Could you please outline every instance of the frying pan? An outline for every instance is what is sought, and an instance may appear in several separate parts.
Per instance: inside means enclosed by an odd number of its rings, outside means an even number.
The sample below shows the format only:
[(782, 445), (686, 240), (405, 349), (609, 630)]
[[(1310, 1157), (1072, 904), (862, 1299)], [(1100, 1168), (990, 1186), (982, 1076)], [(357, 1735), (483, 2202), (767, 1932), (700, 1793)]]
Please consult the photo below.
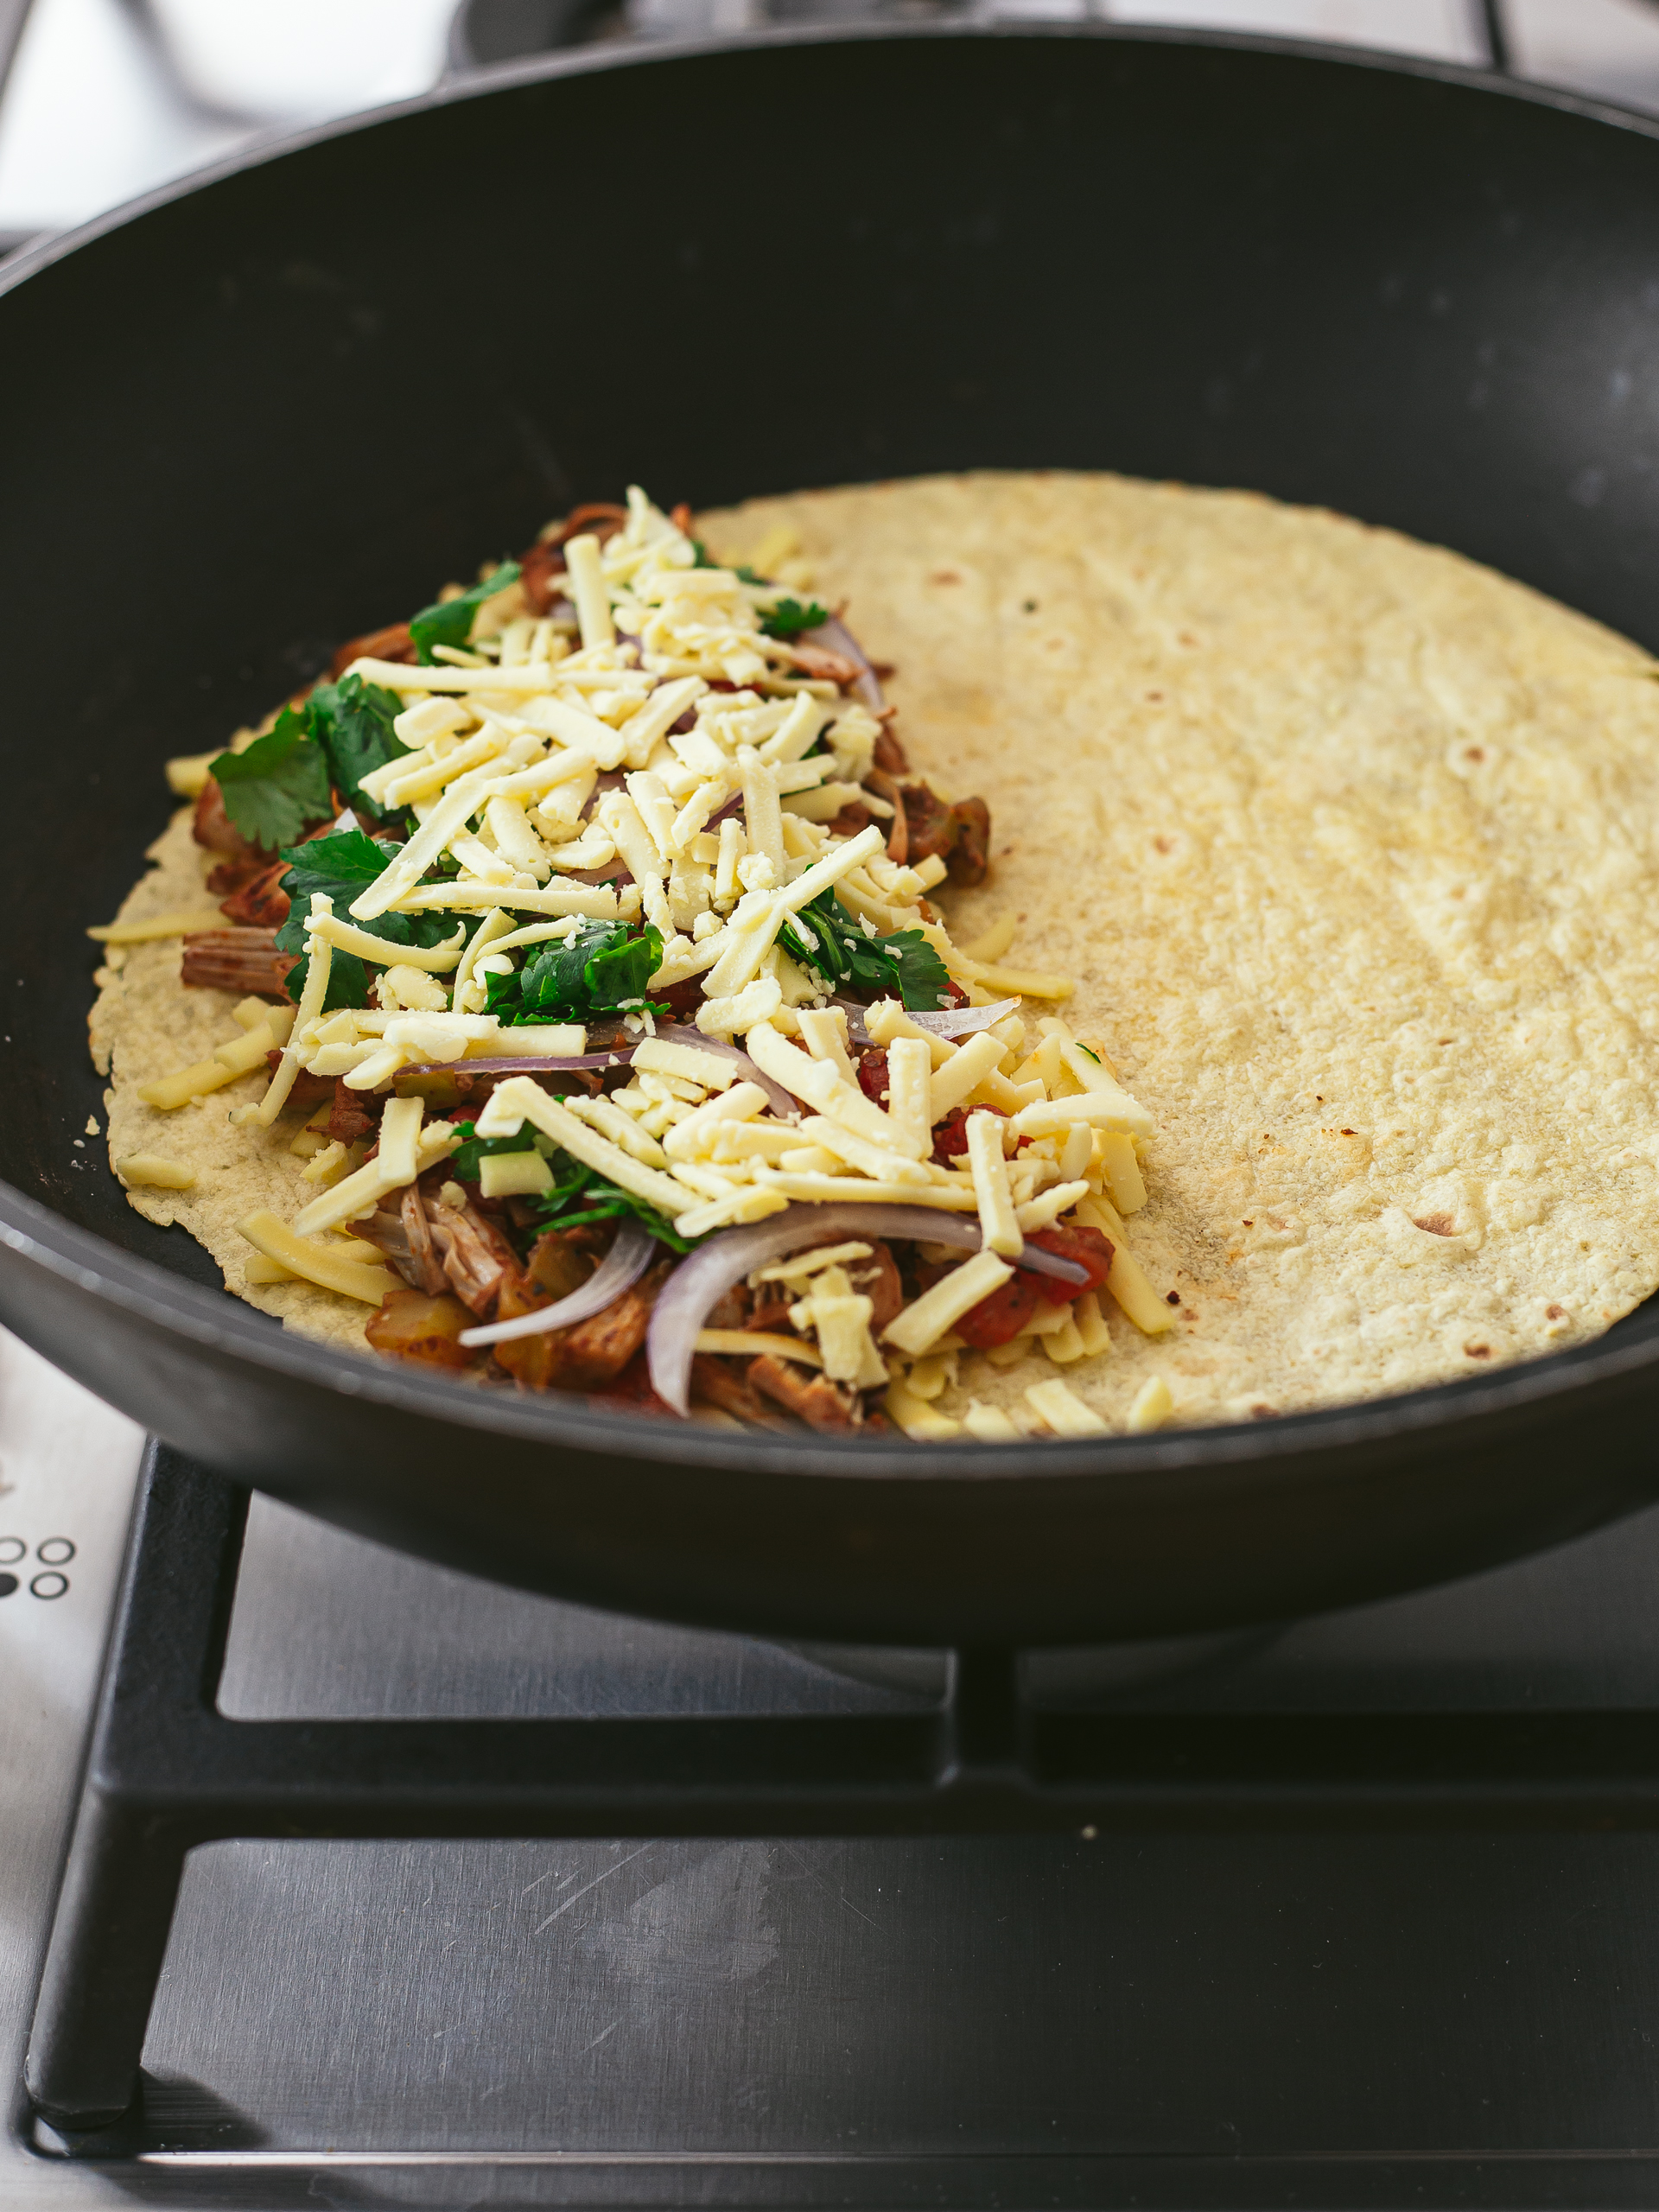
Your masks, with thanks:
[(1644, 121), (1478, 76), (1237, 40), (983, 29), (788, 35), (721, 48), (583, 52), (243, 158), (9, 268), (0, 308), (5, 836), (0, 873), (0, 1320), (98, 1393), (207, 1462), (357, 1530), (499, 1579), (601, 1605), (784, 1634), (899, 1643), (1035, 1643), (1173, 1634), (1304, 1612), (1448, 1576), (1561, 1539), (1659, 1495), (1659, 1314), (1645, 1307), (1599, 1342), (1478, 1380), (1249, 1426), (1007, 1448), (734, 1435), (480, 1389), (299, 1340), (223, 1292), (206, 1254), (130, 1210), (85, 1127), (103, 1104), (85, 1049), (86, 925), (111, 913), (165, 817), (162, 757), (206, 748), (320, 669), (336, 640), (400, 614), (458, 566), (523, 543), (546, 516), (635, 480), (693, 502), (967, 466), (1106, 467), (1316, 501), (1458, 548), (1659, 647), (1659, 143)]

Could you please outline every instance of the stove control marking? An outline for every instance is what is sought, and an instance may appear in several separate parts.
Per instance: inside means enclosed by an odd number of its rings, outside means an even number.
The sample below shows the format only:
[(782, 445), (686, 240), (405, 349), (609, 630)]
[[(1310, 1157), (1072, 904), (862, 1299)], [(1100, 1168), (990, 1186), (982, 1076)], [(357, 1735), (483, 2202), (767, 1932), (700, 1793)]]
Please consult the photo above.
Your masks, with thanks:
[[(78, 1546), (67, 1536), (54, 1536), (41, 1541), (35, 1548), (35, 1558), (46, 1571), (35, 1574), (29, 1583), (29, 1593), (40, 1600), (54, 1601), (66, 1595), (70, 1588), (69, 1578), (59, 1570), (75, 1558)], [(10, 1535), (0, 1538), (0, 1560), (7, 1568), (22, 1563), (29, 1554), (25, 1539)], [(21, 1586), (21, 1578), (15, 1573), (0, 1570), (0, 1600), (16, 1594)]]

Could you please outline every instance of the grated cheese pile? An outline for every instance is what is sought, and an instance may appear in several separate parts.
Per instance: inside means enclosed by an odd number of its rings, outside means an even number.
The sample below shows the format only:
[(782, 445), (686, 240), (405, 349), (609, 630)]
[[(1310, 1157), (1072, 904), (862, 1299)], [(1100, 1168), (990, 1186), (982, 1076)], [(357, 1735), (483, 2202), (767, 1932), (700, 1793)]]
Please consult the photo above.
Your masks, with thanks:
[[(410, 833), (350, 902), (315, 892), (304, 912), (306, 977), (296, 1007), (247, 999), (232, 1009), (238, 1033), (207, 1055), (130, 1087), (154, 1128), (116, 1161), (134, 1197), (188, 1221), (194, 1166), (166, 1153), (161, 1133), (181, 1109), (213, 1116), (292, 1179), (291, 1200), (239, 1214), (240, 1291), (301, 1283), (364, 1309), (400, 1288), (381, 1251), (353, 1233), (454, 1157), (467, 1132), (430, 1104), (472, 1063), (631, 1049), (631, 1065), (601, 1091), (499, 1068), (473, 1119), (477, 1140), (524, 1140), (477, 1163), (484, 1200), (532, 1200), (553, 1188), (552, 1160), (575, 1161), (670, 1227), (678, 1248), (800, 1205), (884, 1203), (976, 1218), (982, 1240), (877, 1330), (861, 1242), (798, 1253), (753, 1277), (787, 1294), (786, 1325), (770, 1333), (706, 1327), (697, 1350), (716, 1359), (780, 1358), (815, 1370), (918, 1439), (1102, 1433), (1109, 1424), (1061, 1371), (1107, 1352), (1111, 1340), (1096, 1294), (1042, 1304), (1007, 1342), (975, 1354), (957, 1325), (1014, 1279), (1027, 1239), (1058, 1225), (1101, 1231), (1111, 1248), (1103, 1289), (1139, 1331), (1157, 1335), (1173, 1315), (1128, 1249), (1123, 1222), (1146, 1202), (1141, 1157), (1154, 1122), (1120, 1082), (1102, 1045), (1045, 1013), (1029, 1027), (1016, 1002), (1063, 1001), (1067, 978), (1006, 967), (1011, 923), (959, 949), (928, 899), (948, 877), (937, 853), (913, 865), (887, 855), (893, 804), (869, 782), (883, 721), (853, 684), (762, 625), (791, 589), (720, 566), (636, 487), (616, 534), (568, 541), (566, 598), (537, 616), (517, 582), (481, 601), (464, 646), (437, 645), (426, 666), (362, 654), (346, 672), (398, 695), (395, 735), (406, 751), (361, 779), (377, 808), (410, 810)], [(863, 1009), (864, 1046), (887, 1054), (881, 1098), (861, 1085), (847, 1008), (781, 938), (814, 943), (804, 910), (830, 889), (870, 943), (914, 931), (971, 1007), (1001, 1002), (988, 1027), (946, 1039), (888, 996)], [(594, 923), (652, 925), (662, 944), (644, 1002), (604, 1023), (505, 1021), (490, 1006), (502, 980)], [(169, 931), (224, 926), (187, 891), (168, 910), (131, 915), (105, 932), (111, 986), (141, 947), (160, 958)], [(293, 1129), (301, 1077), (335, 1082), (380, 1115), (378, 1150), (327, 1137), (327, 1108)], [(1006, 1366), (1038, 1346), (1055, 1370), (1011, 1408), (981, 1402), (964, 1358)], [(658, 1036), (650, 996), (696, 982), (695, 1042)], [(333, 963), (344, 954), (376, 963), (372, 1006), (327, 1007)], [(393, 946), (365, 926), (387, 914), (441, 918), (436, 944)], [(1172, 1409), (1168, 1390), (1137, 1397), (1128, 1426), (1155, 1427)], [(967, 1147), (940, 1163), (935, 1132), (956, 1115)], [(217, 1096), (276, 1062), (257, 1102)], [(201, 789), (207, 761), (171, 764), (181, 796)], [(467, 1193), (446, 1180), (441, 1203), (459, 1215)], [(967, 1397), (954, 1414), (938, 1403), (948, 1382)], [(834, 826), (855, 806), (865, 820), (849, 833)]]

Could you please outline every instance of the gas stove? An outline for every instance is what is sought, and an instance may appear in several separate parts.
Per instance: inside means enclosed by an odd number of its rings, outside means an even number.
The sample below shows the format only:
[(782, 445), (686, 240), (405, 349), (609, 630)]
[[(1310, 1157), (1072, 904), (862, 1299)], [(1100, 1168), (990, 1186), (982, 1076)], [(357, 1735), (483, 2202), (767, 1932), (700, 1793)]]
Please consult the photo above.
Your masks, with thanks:
[[(507, 1591), (384, 1550), (256, 1497), (239, 1546), (234, 1495), (166, 1454), (145, 1470), (137, 1432), (10, 1341), (0, 1344), (0, 2035), (8, 2090), (0, 2204), (1650, 2204), (1659, 2189), (1659, 1511), (1499, 1573), (1326, 1618), (1178, 1644), (1027, 1656), (1007, 1686), (1022, 1723), (998, 1749), (948, 1655), (799, 1649), (612, 1617)], [(181, 1754), (162, 1710), (218, 1601), (200, 1562), (216, 1544), (237, 1570), (203, 1726), (283, 1746), (238, 1768), (185, 1870), (143, 2038), (141, 2104), (116, 2126), (56, 2126), (29, 2107), (22, 2063), (135, 1495), (152, 1552), (125, 1597), (121, 1643), (142, 1783), (158, 1789)], [(742, 1790), (738, 1741), (759, 1745), (772, 1795)], [(114, 1925), (87, 1965), (94, 1987), (133, 1932)], [(887, 1797), (835, 1743), (890, 1760)], [(235, 1833), (256, 1798), (264, 1834)]]

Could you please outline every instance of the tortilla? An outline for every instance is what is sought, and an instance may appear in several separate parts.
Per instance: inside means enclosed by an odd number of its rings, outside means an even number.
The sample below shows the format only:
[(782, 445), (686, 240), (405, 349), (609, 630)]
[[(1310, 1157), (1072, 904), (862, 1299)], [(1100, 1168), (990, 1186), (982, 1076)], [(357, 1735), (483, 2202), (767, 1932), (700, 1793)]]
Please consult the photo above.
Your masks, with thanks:
[[(1147, 1381), (1161, 1376), (1186, 1422), (1293, 1410), (1471, 1374), (1596, 1335), (1659, 1284), (1659, 1138), (1652, 1103), (1659, 1036), (1659, 692), (1649, 657), (1592, 622), (1460, 557), (1324, 512), (1103, 475), (979, 474), (770, 499), (701, 519), (702, 533), (730, 559), (784, 527), (797, 531), (820, 599), (839, 603), (868, 652), (898, 669), (887, 689), (913, 768), (948, 798), (979, 791), (991, 803), (995, 867), (983, 890), (937, 893), (962, 944), (1009, 911), (1020, 918), (1009, 964), (1074, 976), (1065, 1020), (1099, 1039), (1160, 1133), (1141, 1148), (1149, 1200), (1126, 1224), (1130, 1245), (1177, 1317), (1170, 1332), (1147, 1338), (1112, 1310), (1110, 1352), (1057, 1366), (1038, 1350), (1007, 1366), (967, 1353), (934, 1408), (957, 1418), (970, 1399), (1018, 1409), (1030, 1384), (1058, 1376), (1116, 1428)], [(134, 1085), (207, 1051), (227, 1031), (230, 996), (179, 986), (177, 940), (136, 947), (105, 981), (92, 1032), (109, 1091), (111, 1157), (159, 1149), (197, 1166), (193, 1189), (130, 1192), (149, 1218), (181, 1223), (226, 1267), (227, 1287), (305, 1332), (359, 1346), (369, 1311), (302, 1283), (245, 1287), (236, 1219), (264, 1205), (288, 1218), (308, 1192), (287, 1135), (227, 1126), (226, 1106), (257, 1096), (256, 1077), (168, 1115), (137, 1103)], [(167, 833), (121, 918), (200, 904), (210, 857), (191, 844), (187, 813)]]
[[(208, 1250), (224, 1272), (226, 1288), (303, 1334), (369, 1353), (364, 1330), (375, 1308), (300, 1281), (249, 1285), (244, 1270), (255, 1252), (234, 1225), (250, 1213), (269, 1207), (286, 1221), (316, 1192), (302, 1179), (306, 1160), (291, 1151), (293, 1121), (268, 1128), (229, 1122), (229, 1110), (258, 1099), (265, 1081), (263, 1069), (172, 1111), (157, 1110), (137, 1099), (137, 1088), (184, 1065), (212, 1057), (213, 1047), (234, 1033), (235, 994), (180, 983), (180, 940), (175, 937), (127, 947), (99, 972), (102, 988), (89, 1017), (89, 1035), (95, 1066), (112, 1079), (105, 1094), (111, 1166), (135, 1154), (155, 1153), (192, 1166), (196, 1181), (183, 1191), (141, 1185), (128, 1188), (129, 1201), (143, 1217), (162, 1226), (177, 1224)], [(117, 919), (125, 922), (179, 911), (209, 912), (215, 903), (205, 883), (219, 855), (205, 851), (191, 836), (193, 808), (181, 808), (147, 855), (154, 866), (124, 903)]]
[(887, 689), (911, 760), (948, 797), (978, 791), (992, 807), (994, 867), (984, 890), (943, 898), (959, 944), (1011, 909), (1020, 919), (1011, 963), (1073, 975), (1077, 989), (1061, 1011), (1080, 1035), (1099, 1033), (1127, 1085), (1160, 1123), (1143, 1157), (1149, 1203), (1126, 1224), (1132, 1247), (1159, 1287), (1179, 1296), (1178, 1331), (1148, 1339), (1112, 1312), (1113, 1352), (1055, 1369), (1039, 1352), (1006, 1370), (971, 1355), (938, 1408), (955, 1413), (969, 1395), (1012, 1408), (1039, 1376), (1059, 1374), (1116, 1427), (1149, 1376), (1166, 1379), (1179, 1420), (1216, 1420), (1340, 1402), (1484, 1370), (1597, 1335), (1659, 1285), (1659, 687), (1650, 657), (1600, 626), (1459, 556), (1322, 511), (1105, 475), (976, 474), (760, 501), (703, 523), (721, 551), (792, 526), (826, 603), (840, 602), (868, 653), (897, 667)]

